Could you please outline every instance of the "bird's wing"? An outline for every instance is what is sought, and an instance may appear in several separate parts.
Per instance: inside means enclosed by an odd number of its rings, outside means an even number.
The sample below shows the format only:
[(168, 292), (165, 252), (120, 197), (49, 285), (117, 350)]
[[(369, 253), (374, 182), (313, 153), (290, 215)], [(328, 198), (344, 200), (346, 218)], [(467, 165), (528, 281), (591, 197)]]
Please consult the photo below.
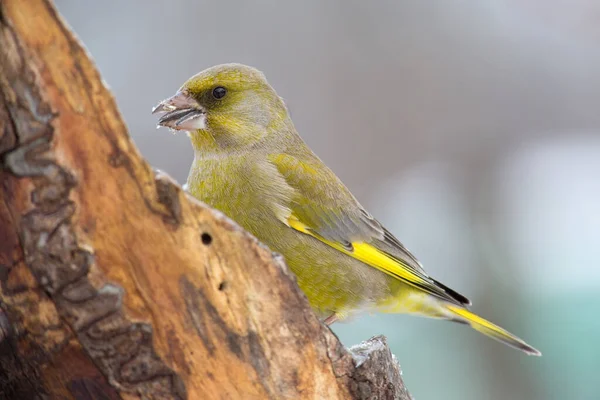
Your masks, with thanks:
[(438, 282), (427, 275), (418, 261), (397, 238), (396, 238), (363, 208), (332, 171), (316, 158), (305, 161), (287, 154), (275, 154), (270, 156), (269, 160), (295, 191), (288, 208), (290, 212), (283, 222), (292, 228), (317, 239), (337, 250), (423, 291), (454, 304), (465, 305), (471, 304), (467, 298)]

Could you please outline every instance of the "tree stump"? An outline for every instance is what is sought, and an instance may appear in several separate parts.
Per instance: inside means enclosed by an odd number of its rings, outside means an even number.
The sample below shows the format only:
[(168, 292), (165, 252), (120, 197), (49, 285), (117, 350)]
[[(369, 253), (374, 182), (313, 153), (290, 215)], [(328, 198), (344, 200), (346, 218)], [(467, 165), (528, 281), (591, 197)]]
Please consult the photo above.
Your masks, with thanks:
[(335, 399), (409, 399), (398, 368), (383, 337), (377, 337), (347, 351), (334, 334), (315, 317), (284, 261), (220, 213), (193, 199), (164, 174), (154, 172), (141, 156), (130, 139), (115, 102), (84, 49), (64, 24), (50, 0), (1, 0), (0, 5), (0, 182), (0, 399)]

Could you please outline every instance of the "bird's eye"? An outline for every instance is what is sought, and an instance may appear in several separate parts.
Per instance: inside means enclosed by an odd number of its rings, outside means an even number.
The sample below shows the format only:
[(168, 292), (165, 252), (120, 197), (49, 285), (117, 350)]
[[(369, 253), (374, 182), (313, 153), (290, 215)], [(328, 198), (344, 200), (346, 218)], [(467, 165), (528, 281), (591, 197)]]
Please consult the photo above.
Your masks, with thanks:
[(220, 86), (213, 89), (212, 94), (215, 99), (220, 99), (224, 97), (228, 91), (223, 87)]

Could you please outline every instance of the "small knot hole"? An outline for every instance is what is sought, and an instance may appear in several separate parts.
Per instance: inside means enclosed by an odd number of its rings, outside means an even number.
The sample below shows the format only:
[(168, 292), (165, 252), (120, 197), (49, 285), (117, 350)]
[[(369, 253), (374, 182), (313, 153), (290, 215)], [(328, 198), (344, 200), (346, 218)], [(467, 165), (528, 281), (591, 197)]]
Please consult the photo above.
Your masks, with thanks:
[(210, 234), (206, 233), (202, 233), (201, 238), (203, 244), (206, 245), (210, 245), (212, 242), (212, 237)]

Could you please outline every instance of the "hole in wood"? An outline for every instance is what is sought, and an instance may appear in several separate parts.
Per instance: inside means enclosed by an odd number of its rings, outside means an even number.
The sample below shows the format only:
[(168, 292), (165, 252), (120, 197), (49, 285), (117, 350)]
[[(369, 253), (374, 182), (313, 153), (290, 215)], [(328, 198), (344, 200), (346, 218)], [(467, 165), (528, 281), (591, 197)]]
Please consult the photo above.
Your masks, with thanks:
[(201, 237), (202, 243), (206, 245), (210, 245), (212, 241), (212, 237), (210, 234), (206, 233), (202, 233)]
[(218, 289), (219, 291), (223, 291), (227, 286), (227, 283), (224, 281), (219, 284)]

